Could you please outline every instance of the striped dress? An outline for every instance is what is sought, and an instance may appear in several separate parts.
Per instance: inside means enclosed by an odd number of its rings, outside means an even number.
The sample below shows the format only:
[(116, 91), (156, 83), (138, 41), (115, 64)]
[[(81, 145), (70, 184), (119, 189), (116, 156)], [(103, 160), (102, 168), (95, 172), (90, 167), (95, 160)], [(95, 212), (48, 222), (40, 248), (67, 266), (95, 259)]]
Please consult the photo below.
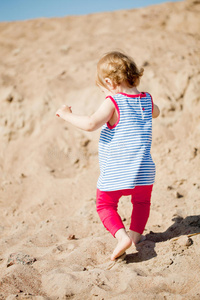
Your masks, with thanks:
[(152, 112), (153, 102), (150, 93), (141, 93), (137, 95), (129, 95), (124, 93), (120, 93), (113, 96), (109, 96), (118, 111), (118, 121), (112, 126), (108, 123), (104, 124), (101, 131), (99, 143), (99, 155), (100, 175), (97, 184), (97, 188), (102, 191), (112, 191), (126, 189), (132, 189), (136, 186), (147, 185), (153, 185), (155, 178), (155, 165), (151, 157), (152, 131)]

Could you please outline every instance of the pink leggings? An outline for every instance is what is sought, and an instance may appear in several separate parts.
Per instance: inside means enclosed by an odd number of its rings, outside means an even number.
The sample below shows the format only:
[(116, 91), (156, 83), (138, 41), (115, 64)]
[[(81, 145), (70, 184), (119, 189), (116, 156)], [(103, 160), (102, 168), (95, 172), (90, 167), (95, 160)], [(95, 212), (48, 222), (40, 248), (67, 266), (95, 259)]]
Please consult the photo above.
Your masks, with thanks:
[(133, 189), (129, 189), (113, 191), (101, 191), (97, 188), (97, 198), (96, 205), (97, 211), (102, 222), (105, 228), (115, 237), (115, 233), (120, 229), (125, 227), (117, 211), (118, 203), (121, 196), (131, 195), (131, 201), (133, 205), (132, 213), (131, 218), (130, 230), (137, 232), (141, 234), (143, 233), (146, 224), (149, 217), (150, 211), (150, 205), (151, 195), (153, 184), (148, 186), (137, 186)]

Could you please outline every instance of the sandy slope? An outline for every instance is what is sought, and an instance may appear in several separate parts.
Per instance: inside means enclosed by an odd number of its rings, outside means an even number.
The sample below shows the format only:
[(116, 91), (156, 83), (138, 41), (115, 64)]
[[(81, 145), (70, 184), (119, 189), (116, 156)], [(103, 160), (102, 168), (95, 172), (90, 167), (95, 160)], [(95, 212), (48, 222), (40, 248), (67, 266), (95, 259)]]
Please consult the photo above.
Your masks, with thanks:
[[(173, 239), (184, 235), (200, 232), (200, 73), (199, 57), (200, 47), (199, 35), (200, 29), (200, 1), (183, 1), (144, 8), (139, 10), (132, 10), (53, 19), (40, 19), (22, 22), (0, 23), (0, 136), (1, 140), (0, 159), (0, 299), (135, 299), (200, 299), (200, 283), (199, 279), (200, 267), (200, 235), (192, 236), (192, 241), (183, 238)], [(153, 121), (153, 143), (152, 154), (157, 167), (157, 175), (153, 193), (151, 215), (145, 231), (149, 238), (136, 248), (128, 249), (126, 259), (113, 264), (109, 258), (116, 241), (102, 226), (95, 209), (96, 182), (99, 175), (98, 156), (97, 151), (99, 132), (88, 133), (74, 128), (62, 120), (55, 117), (55, 111), (64, 103), (71, 105), (74, 112), (81, 114), (91, 114), (105, 98), (94, 84), (95, 69), (99, 56), (105, 52), (116, 48), (121, 49), (133, 56), (138, 64), (145, 67), (145, 71), (140, 90), (150, 92), (162, 111), (161, 117)], [(14, 252), (27, 254), (38, 259), (31, 265), (17, 264), (7, 267), (8, 256)], [(128, 197), (122, 197), (119, 209), (127, 229), (130, 221), (130, 202)], [(69, 235), (75, 235), (75, 239), (68, 239)]]

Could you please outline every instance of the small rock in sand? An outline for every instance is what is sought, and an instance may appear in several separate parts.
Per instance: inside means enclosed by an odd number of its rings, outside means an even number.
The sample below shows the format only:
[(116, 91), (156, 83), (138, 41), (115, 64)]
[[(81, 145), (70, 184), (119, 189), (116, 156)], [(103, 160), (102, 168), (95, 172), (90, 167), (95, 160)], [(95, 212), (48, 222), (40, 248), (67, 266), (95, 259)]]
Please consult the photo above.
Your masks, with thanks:
[(30, 256), (26, 254), (20, 253), (11, 253), (9, 256), (7, 263), (7, 267), (9, 267), (15, 264), (31, 265), (32, 264), (36, 261), (36, 258)]
[(20, 177), (22, 178), (26, 178), (27, 176), (23, 173), (21, 173)]
[(173, 187), (169, 185), (168, 187), (167, 185), (167, 190), (172, 190), (173, 188)]
[(177, 192), (175, 194), (176, 198), (180, 198), (184, 197), (181, 193)]
[(68, 237), (68, 240), (71, 240), (76, 239), (74, 234), (70, 234)]
[(189, 238), (186, 236), (181, 236), (177, 241), (179, 245), (183, 246), (187, 246), (187, 247), (191, 246), (193, 242), (191, 238)]

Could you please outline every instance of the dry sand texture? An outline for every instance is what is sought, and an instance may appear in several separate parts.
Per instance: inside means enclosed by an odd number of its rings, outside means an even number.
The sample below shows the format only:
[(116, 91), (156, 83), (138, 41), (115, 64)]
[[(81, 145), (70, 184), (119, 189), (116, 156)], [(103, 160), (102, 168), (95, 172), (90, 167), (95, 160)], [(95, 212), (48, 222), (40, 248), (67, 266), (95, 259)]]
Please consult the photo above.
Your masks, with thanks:
[[(141, 9), (94, 14), (83, 16), (48, 19), (39, 19), (21, 22), (0, 23), (0, 127), (1, 148), (0, 154), (0, 299), (111, 299), (115, 300), (140, 299), (200, 299), (200, 235), (193, 235), (189, 240), (186, 235), (200, 232), (200, 68), (199, 60), (200, 47), (200, 0), (164, 4)], [(128, 249), (126, 258), (113, 264), (109, 257), (117, 241), (103, 228), (95, 209), (96, 182), (99, 175), (98, 156), (97, 151), (99, 132), (88, 133), (74, 128), (54, 115), (56, 111), (62, 104), (70, 104), (74, 113), (81, 114), (91, 114), (98, 108), (104, 97), (94, 83), (96, 64), (100, 55), (113, 49), (122, 49), (134, 57), (139, 66), (144, 66), (145, 72), (139, 90), (150, 92), (162, 111), (161, 116), (153, 122), (153, 142), (152, 155), (157, 167), (157, 175), (153, 193), (151, 215), (145, 231), (149, 239), (136, 248)], [(123, 197), (120, 203), (119, 210), (127, 228), (130, 221), (130, 197)], [(17, 253), (19, 258), (16, 262), (20, 262), (20, 255), (26, 255), (26, 264), (12, 264), (12, 257), (8, 260), (11, 253)]]

